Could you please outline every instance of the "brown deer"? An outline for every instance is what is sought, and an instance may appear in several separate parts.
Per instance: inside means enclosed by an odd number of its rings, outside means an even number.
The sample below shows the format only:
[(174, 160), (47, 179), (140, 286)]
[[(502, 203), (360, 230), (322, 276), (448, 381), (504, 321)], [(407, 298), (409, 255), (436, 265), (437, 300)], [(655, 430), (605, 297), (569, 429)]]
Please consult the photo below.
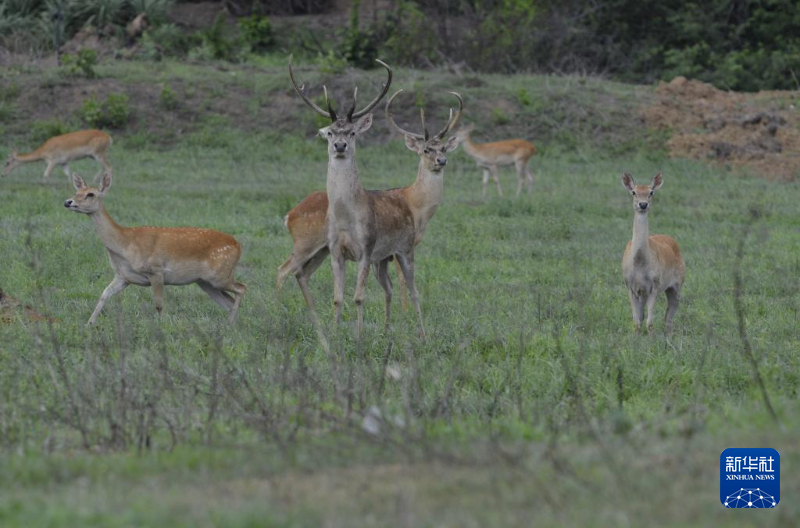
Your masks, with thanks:
[[(354, 297), (358, 315), (356, 334), (360, 337), (363, 327), (363, 302), (370, 265), (377, 264), (377, 279), (385, 291), (387, 300), (391, 299), (391, 286), (388, 276), (388, 264), (392, 258), (397, 258), (407, 284), (412, 302), (417, 312), (421, 337), (426, 336), (414, 280), (414, 243), (416, 237), (413, 214), (402, 193), (390, 191), (367, 191), (361, 185), (355, 159), (356, 139), (370, 128), (373, 116), (369, 112), (386, 94), (391, 83), (392, 71), (385, 63), (378, 61), (387, 70), (388, 79), (379, 95), (362, 110), (355, 112), (357, 89), (354, 94), (353, 105), (344, 117), (339, 117), (326, 96), (327, 112), (308, 98), (295, 81), (290, 58), (289, 73), (293, 86), (304, 102), (316, 112), (331, 120), (331, 125), (320, 130), (320, 135), (327, 139), (329, 156), (327, 178), (327, 193), (328, 205), (326, 217), (327, 245), (330, 252), (334, 279), (334, 302), (337, 325), (341, 322), (346, 276), (345, 261), (350, 260), (358, 263), (357, 280)], [(390, 305), (387, 301), (387, 317), (390, 313)], [(310, 300), (305, 287), (306, 301)]]
[(534, 180), (532, 173), (527, 165), (529, 160), (537, 151), (536, 147), (528, 141), (521, 139), (515, 139), (486, 143), (476, 143), (471, 138), (471, 132), (475, 129), (473, 124), (460, 129), (456, 133), (459, 143), (463, 143), (464, 151), (474, 159), (479, 168), (483, 169), (483, 196), (486, 197), (488, 181), (491, 174), (496, 186), (499, 197), (503, 195), (498, 176), (497, 170), (499, 166), (515, 165), (518, 177), (518, 183), (516, 191), (516, 197), (521, 193), (523, 183), (527, 181), (527, 192), (531, 193)]
[(163, 285), (185, 285), (195, 283), (216, 302), (229, 312), (229, 322), (234, 323), (246, 287), (234, 279), (234, 273), (241, 254), (240, 245), (233, 236), (215, 230), (198, 228), (124, 227), (116, 223), (103, 207), (102, 199), (111, 186), (111, 175), (105, 172), (100, 188), (88, 187), (78, 174), (73, 174), (73, 183), (77, 193), (63, 204), (71, 211), (87, 214), (94, 223), (100, 238), (107, 250), (115, 276), (103, 292), (98, 303), (87, 324), (91, 326), (95, 324), (104, 305), (109, 298), (125, 289), (129, 285), (152, 286), (155, 308), (160, 316), (162, 309)]
[[(406, 201), (414, 219), (415, 245), (422, 240), (428, 223), (442, 202), (444, 169), (447, 163), (447, 153), (457, 148), (455, 137), (443, 139), (459, 120), (463, 109), (463, 100), (459, 94), (451, 92), (458, 100), (458, 109), (454, 116), (451, 108), (449, 120), (443, 129), (432, 137), (428, 133), (424, 119), (424, 111), (420, 110), (424, 134), (408, 132), (397, 125), (392, 116), (391, 107), (394, 100), (403, 90), (399, 90), (387, 101), (386, 114), (388, 122), (404, 137), (407, 147), (419, 156), (420, 162), (416, 179), (411, 186), (383, 192), (400, 194)], [(326, 217), (328, 206), (328, 198), (326, 192), (314, 192), (289, 212), (284, 219), (294, 242), (292, 254), (279, 269), (277, 283), (279, 289), (287, 275), (294, 274), (310, 309), (313, 313), (313, 303), (307, 286), (310, 278), (329, 253), (327, 243)], [(386, 302), (391, 303), (392, 289), (388, 275), (382, 285), (387, 296)], [(395, 259), (404, 292), (405, 286), (399, 260)], [(387, 305), (385, 328), (388, 329), (390, 312)], [(381, 277), (380, 263), (374, 266), (377, 277)], [(316, 315), (312, 315), (312, 320), (316, 319)]]
[(101, 169), (95, 176), (95, 183), (104, 172), (111, 173), (112, 169), (106, 158), (106, 152), (112, 144), (112, 138), (107, 134), (99, 130), (83, 130), (54, 137), (48, 140), (35, 150), (29, 153), (19, 153), (13, 148), (3, 170), (3, 174), (7, 175), (18, 166), (25, 163), (39, 161), (45, 161), (47, 165), (44, 174), (45, 180), (49, 179), (50, 174), (57, 165), (61, 165), (66, 175), (70, 176), (69, 162), (88, 157), (92, 158), (102, 165)]
[(665, 235), (649, 235), (648, 217), (653, 196), (663, 183), (661, 172), (653, 176), (650, 185), (637, 185), (632, 176), (625, 172), (622, 178), (622, 184), (633, 196), (634, 219), (632, 240), (628, 242), (622, 261), (623, 277), (628, 288), (633, 318), (639, 334), (644, 316), (644, 307), (647, 306), (647, 332), (652, 334), (652, 328), (655, 302), (659, 293), (664, 292), (668, 303), (665, 319), (667, 336), (672, 333), (674, 317), (679, 305), (679, 298), (685, 275), (685, 268), (678, 244), (673, 238)]

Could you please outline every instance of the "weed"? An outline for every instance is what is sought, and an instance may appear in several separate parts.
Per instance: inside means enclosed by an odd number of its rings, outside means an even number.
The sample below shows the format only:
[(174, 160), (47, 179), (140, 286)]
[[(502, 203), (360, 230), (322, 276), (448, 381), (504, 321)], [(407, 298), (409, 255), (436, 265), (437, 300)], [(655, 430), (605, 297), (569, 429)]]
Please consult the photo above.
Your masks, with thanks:
[(75, 54), (66, 54), (61, 57), (63, 67), (68, 75), (77, 76), (82, 76), (88, 78), (97, 78), (96, 70), (94, 69), (98, 62), (97, 51), (85, 48), (80, 50)]
[(167, 110), (173, 110), (177, 108), (178, 104), (178, 100), (177, 96), (172, 88), (168, 84), (164, 84), (159, 97), (159, 102), (161, 107)]

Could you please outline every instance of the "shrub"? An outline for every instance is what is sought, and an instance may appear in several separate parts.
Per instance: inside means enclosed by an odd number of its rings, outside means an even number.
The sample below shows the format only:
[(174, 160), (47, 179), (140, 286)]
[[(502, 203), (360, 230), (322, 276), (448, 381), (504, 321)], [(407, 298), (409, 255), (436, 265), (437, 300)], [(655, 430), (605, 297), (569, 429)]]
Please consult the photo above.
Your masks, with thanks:
[(238, 22), (240, 33), (245, 45), (252, 51), (257, 52), (262, 52), (270, 48), (274, 42), (273, 30), (270, 22), (268, 18), (260, 15), (252, 15), (252, 16), (241, 18)]
[(68, 74), (75, 76), (82, 76), (88, 78), (93, 78), (97, 77), (94, 67), (96, 66), (98, 61), (97, 52), (94, 50), (85, 48), (78, 51), (75, 55), (66, 54), (61, 57), (62, 64)]
[(360, 29), (359, 18), (359, 14), (360, 0), (353, 0), (351, 7), (350, 22), (349, 28), (345, 29), (341, 37), (340, 52), (341, 56), (350, 64), (359, 68), (368, 69), (375, 67), (375, 61), (378, 55), (378, 39), (373, 31)]
[(328, 50), (326, 55), (319, 54), (317, 59), (319, 66), (320, 72), (331, 75), (337, 75), (343, 73), (347, 66), (347, 61), (339, 56), (332, 50)]
[(101, 103), (93, 96), (83, 102), (81, 113), (81, 118), (88, 124), (95, 127), (123, 128), (128, 121), (130, 116), (129, 97), (125, 94), (115, 94), (113, 93), (108, 95), (105, 101)]
[(177, 107), (178, 103), (178, 99), (174, 91), (170, 86), (165, 84), (163, 87), (159, 97), (159, 100), (161, 107), (167, 110), (173, 110)]

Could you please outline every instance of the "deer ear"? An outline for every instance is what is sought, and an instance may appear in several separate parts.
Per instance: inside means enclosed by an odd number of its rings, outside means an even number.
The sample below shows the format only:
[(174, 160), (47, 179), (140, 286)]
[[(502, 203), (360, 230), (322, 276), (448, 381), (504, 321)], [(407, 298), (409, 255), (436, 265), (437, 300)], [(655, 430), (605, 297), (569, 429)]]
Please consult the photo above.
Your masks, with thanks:
[(358, 135), (362, 134), (368, 130), (372, 126), (373, 118), (372, 114), (368, 113), (357, 121), (355, 125), (355, 130)]
[(459, 142), (457, 136), (452, 136), (446, 141), (445, 146), (445, 152), (450, 152), (458, 148)]
[(663, 183), (662, 173), (660, 171), (654, 175), (651, 182), (651, 190), (654, 191), (658, 190), (662, 185)]
[(79, 190), (86, 187), (85, 181), (84, 180), (81, 176), (74, 172), (72, 176), (73, 184), (76, 190)]
[(404, 138), (407, 148), (414, 152), (418, 153), (420, 152), (419, 143), (415, 138), (411, 136), (406, 134)]
[(106, 171), (103, 175), (99, 191), (102, 196), (107, 192), (110, 187), (112, 182), (112, 178), (110, 172)]
[(622, 184), (628, 191), (633, 192), (634, 188), (636, 184), (634, 179), (629, 173), (625, 172), (622, 177)]
[(331, 127), (326, 127), (319, 129), (317, 134), (320, 138), (327, 139), (327, 134), (330, 128)]

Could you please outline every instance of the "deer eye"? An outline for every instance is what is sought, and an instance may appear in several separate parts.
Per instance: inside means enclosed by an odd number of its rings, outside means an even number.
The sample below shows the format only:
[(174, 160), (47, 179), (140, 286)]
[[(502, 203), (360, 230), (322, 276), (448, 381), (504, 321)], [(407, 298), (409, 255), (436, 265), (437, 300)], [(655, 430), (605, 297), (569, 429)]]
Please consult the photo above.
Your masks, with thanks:
[(632, 196), (636, 196), (636, 192), (635, 191), (631, 191)]
[(650, 194), (648, 195), (652, 197), (654, 193), (654, 191), (650, 191), (649, 193)]
[(328, 137), (332, 137), (333, 136), (332, 132), (328, 131), (327, 134)]
[(424, 151), (425, 154), (429, 154), (430, 153), (430, 149), (429, 148), (425, 148)]
[(93, 193), (88, 193), (87, 192), (86, 197), (91, 198), (95, 196), (95, 194)]
[(355, 137), (356, 133), (353, 131), (349, 133), (350, 137)]

